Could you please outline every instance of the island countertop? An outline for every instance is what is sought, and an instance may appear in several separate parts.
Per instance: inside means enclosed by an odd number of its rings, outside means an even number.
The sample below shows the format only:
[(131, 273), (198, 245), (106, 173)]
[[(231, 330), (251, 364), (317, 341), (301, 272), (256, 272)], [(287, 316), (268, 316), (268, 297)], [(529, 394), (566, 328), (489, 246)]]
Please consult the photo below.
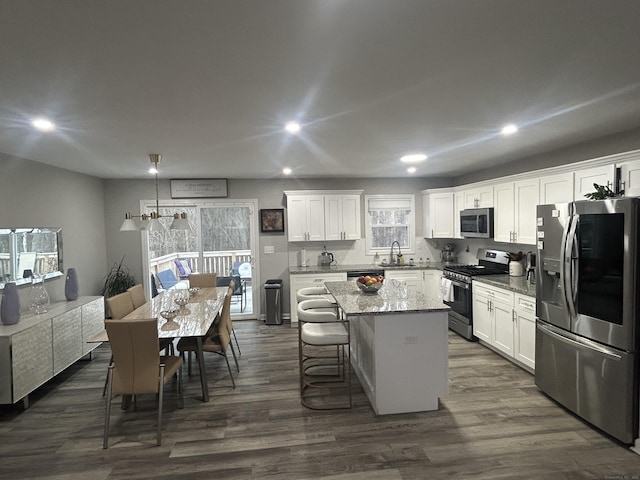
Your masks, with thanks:
[(364, 293), (358, 289), (354, 281), (325, 282), (327, 288), (346, 315), (370, 315), (396, 313), (435, 312), (442, 312), (449, 311), (450, 307), (446, 305), (437, 296), (429, 297), (419, 292), (409, 292), (406, 298), (401, 298), (391, 282), (386, 283), (376, 294)]

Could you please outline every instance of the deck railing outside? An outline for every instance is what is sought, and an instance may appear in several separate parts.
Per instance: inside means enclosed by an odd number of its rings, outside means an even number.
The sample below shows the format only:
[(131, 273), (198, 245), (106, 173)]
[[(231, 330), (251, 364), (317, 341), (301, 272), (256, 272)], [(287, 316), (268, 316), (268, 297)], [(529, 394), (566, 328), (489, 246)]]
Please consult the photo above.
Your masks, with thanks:
[(179, 279), (179, 273), (175, 261), (178, 259), (189, 259), (192, 270), (201, 273), (216, 273), (220, 276), (224, 276), (231, 275), (232, 269), (235, 262), (251, 262), (251, 252), (248, 250), (241, 251), (216, 251), (204, 252), (201, 264), (198, 252), (176, 252), (166, 255), (150, 259), (150, 269), (152, 274), (156, 274), (161, 271), (168, 270), (172, 270)]

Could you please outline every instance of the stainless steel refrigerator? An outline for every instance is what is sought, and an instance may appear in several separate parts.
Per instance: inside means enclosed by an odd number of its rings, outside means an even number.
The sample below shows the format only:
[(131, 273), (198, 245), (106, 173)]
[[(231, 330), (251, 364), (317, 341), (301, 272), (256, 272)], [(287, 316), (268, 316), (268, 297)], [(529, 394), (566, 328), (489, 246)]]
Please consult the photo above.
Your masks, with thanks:
[(537, 207), (538, 262), (536, 269), (536, 385), (549, 396), (582, 418), (623, 443), (630, 444), (638, 437), (638, 282), (638, 217), (640, 210), (640, 200), (635, 197), (593, 201), (582, 201), (565, 204), (541, 205)]

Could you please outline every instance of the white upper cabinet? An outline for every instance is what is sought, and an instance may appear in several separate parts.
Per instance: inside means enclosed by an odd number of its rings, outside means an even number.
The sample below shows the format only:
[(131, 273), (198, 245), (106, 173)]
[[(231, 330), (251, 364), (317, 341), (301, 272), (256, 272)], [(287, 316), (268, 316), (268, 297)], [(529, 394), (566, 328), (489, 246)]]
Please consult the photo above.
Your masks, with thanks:
[(325, 223), (325, 240), (356, 240), (361, 238), (361, 195), (325, 195), (324, 200), (325, 207), (324, 209), (325, 215), (324, 219)]
[(603, 186), (607, 186), (613, 190), (615, 190), (614, 186), (615, 176), (615, 165), (613, 164), (577, 170), (575, 173), (574, 182), (574, 198), (576, 201), (581, 200), (588, 200), (585, 196), (586, 193), (590, 193), (595, 192), (594, 183)]
[(321, 241), (325, 239), (324, 222), (324, 196), (320, 195), (287, 195), (287, 219), (288, 241)]
[(290, 191), (284, 192), (287, 196), (287, 224), (288, 238), (290, 242), (338, 240), (353, 240), (361, 238), (361, 191), (346, 191), (342, 194), (338, 191)]
[(539, 180), (534, 178), (501, 184), (494, 186), (494, 241), (523, 244), (536, 244), (536, 208), (539, 198)]
[(423, 227), (424, 229), (423, 234), (425, 238), (454, 238), (454, 193), (450, 191), (446, 192), (430, 192), (423, 196), (423, 208), (424, 216)]
[(492, 185), (484, 185), (480, 187), (474, 187), (464, 190), (464, 208), (488, 208), (494, 206), (494, 194)]
[(636, 160), (633, 160), (616, 165), (620, 168), (620, 182), (619, 189), (624, 191), (624, 196), (640, 196), (640, 159)]
[(513, 237), (515, 212), (514, 195), (514, 182), (510, 182), (494, 186), (494, 240), (501, 242), (513, 242)]
[(548, 204), (565, 203), (572, 202), (574, 198), (574, 176), (573, 172), (569, 172), (565, 173), (560, 173), (553, 175), (544, 176), (540, 178), (540, 195), (539, 204), (543, 205)]
[(463, 238), (461, 234), (460, 227), (460, 213), (464, 208), (464, 191), (459, 190), (454, 192), (454, 238), (459, 239)]

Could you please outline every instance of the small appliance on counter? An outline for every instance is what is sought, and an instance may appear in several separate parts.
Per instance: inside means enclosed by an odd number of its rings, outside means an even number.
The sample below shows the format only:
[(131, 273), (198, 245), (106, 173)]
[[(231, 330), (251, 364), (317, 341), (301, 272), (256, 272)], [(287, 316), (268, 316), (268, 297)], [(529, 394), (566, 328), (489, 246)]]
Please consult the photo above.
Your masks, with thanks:
[(442, 262), (448, 264), (457, 262), (456, 261), (455, 244), (449, 243), (445, 244), (441, 253), (441, 258)]
[(302, 267), (306, 267), (309, 266), (309, 262), (307, 254), (306, 248), (303, 248), (299, 251), (298, 256), (298, 266)]
[(332, 253), (326, 251), (326, 246), (324, 246), (324, 250), (318, 257), (318, 265), (321, 266), (330, 266), (336, 263), (336, 262)]
[(536, 254), (529, 251), (526, 255), (526, 278), (529, 283), (535, 285), (535, 278), (536, 258)]

